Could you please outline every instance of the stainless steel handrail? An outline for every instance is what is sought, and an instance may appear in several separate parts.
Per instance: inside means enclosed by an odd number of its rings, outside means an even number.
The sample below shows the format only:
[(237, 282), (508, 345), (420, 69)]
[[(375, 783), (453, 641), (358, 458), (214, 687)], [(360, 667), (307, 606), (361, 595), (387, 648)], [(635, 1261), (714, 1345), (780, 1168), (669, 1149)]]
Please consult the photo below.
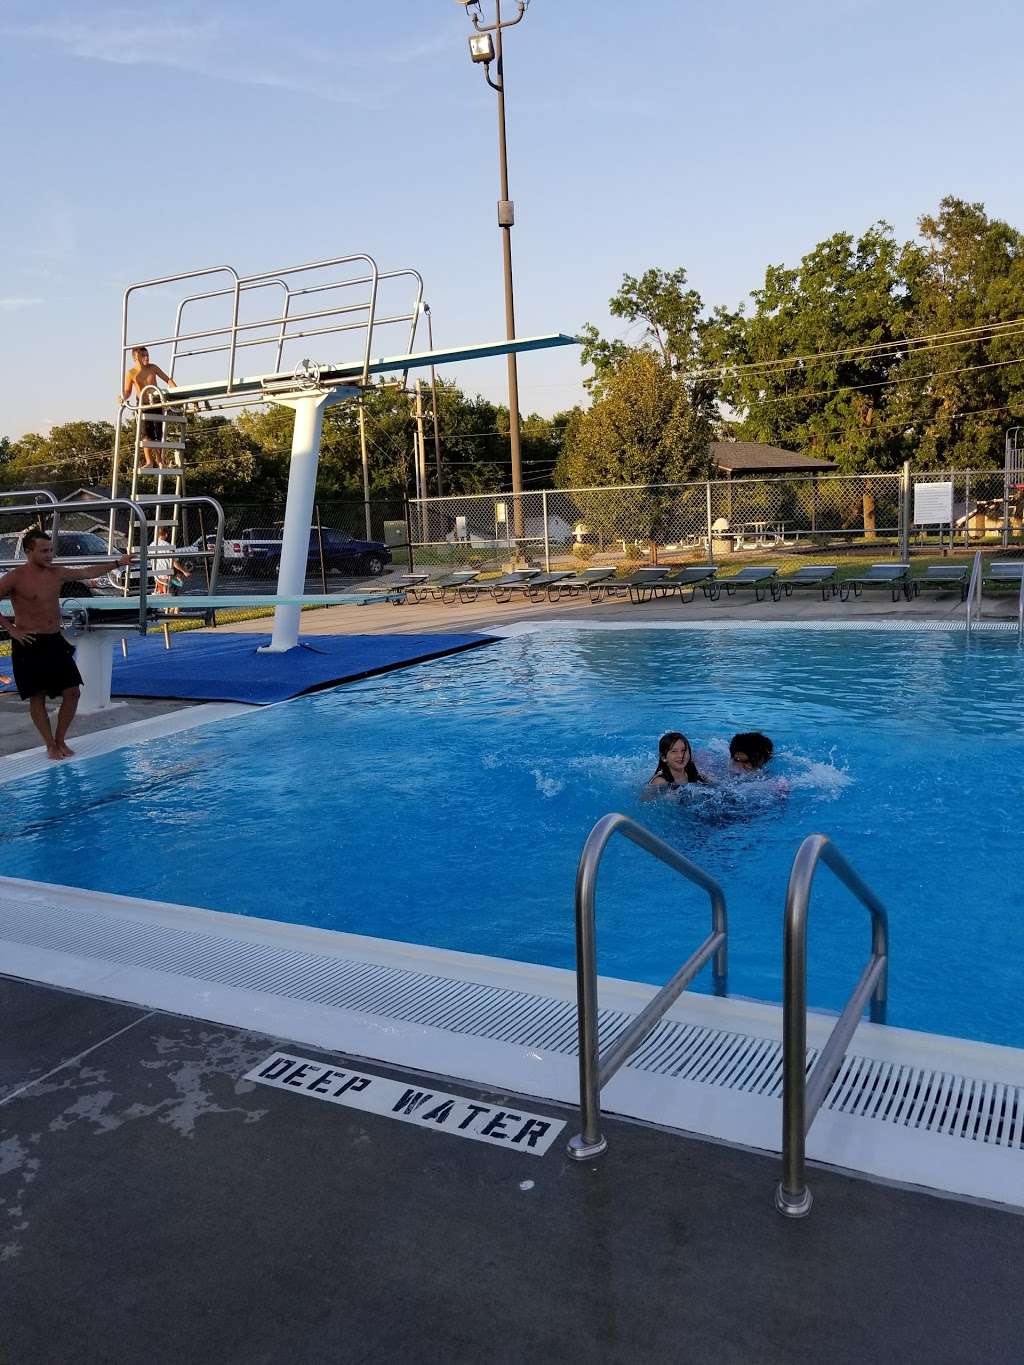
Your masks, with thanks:
[(969, 635), (972, 629), (972, 611), (976, 596), (979, 618), (981, 603), (980, 598), (982, 571), (982, 560), (981, 551), (977, 550), (975, 554), (966, 600), (966, 630)]
[[(608, 1143), (600, 1131), (600, 1091), (651, 1032), (708, 959), (713, 957), (715, 993), (725, 994), (727, 979), (727, 912), (724, 892), (717, 882), (695, 864), (633, 820), (620, 813), (610, 813), (597, 822), (584, 845), (577, 869), (575, 901), (581, 1132), (568, 1142), (568, 1156), (581, 1162), (605, 1152)], [(707, 892), (711, 902), (712, 933), (603, 1054), (599, 1053), (595, 897), (600, 862), (608, 842), (618, 832)]]
[[(58, 497), (51, 491), (44, 489), (19, 489), (17, 490), (0, 491), (0, 499), (5, 500), (9, 498), (45, 498), (52, 506), (58, 503)], [(2, 509), (1, 514), (6, 515), (12, 509)]]
[[(810, 1211), (812, 1197), (805, 1180), (805, 1137), (841, 1066), (851, 1038), (870, 998), (871, 1021), (885, 1023), (889, 951), (887, 914), (880, 900), (824, 835), (814, 834), (803, 840), (792, 865), (787, 892), (784, 926), (783, 1086), (782, 1178), (775, 1195), (776, 1208), (788, 1217), (803, 1217)], [(806, 921), (813, 880), (818, 863), (823, 861), (871, 913), (873, 953), (809, 1076), (806, 1069), (806, 1029), (807, 1007), (806, 970)]]

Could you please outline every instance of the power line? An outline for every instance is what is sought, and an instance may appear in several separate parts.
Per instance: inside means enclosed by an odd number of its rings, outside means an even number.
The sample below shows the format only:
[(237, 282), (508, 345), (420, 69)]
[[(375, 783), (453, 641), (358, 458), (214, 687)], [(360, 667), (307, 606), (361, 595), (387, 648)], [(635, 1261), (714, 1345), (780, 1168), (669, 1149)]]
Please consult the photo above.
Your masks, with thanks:
[(941, 370), (922, 375), (896, 379), (873, 381), (860, 384), (843, 385), (828, 389), (812, 390), (759, 399), (757, 405), (762, 406), (816, 397), (828, 396), (843, 392), (920, 383), (934, 378), (951, 376), (1024, 363), (1024, 356), (1005, 361), (991, 362), (949, 370)]
[[(686, 378), (698, 378), (714, 375), (725, 375), (758, 370), (771, 370), (795, 366), (818, 360), (839, 358), (844, 356), (859, 355), (869, 358), (871, 354), (883, 354), (888, 351), (942, 349), (946, 347), (999, 339), (1003, 335), (1013, 335), (1024, 329), (1024, 317), (1006, 322), (987, 324), (972, 328), (951, 330), (907, 338), (895, 338), (885, 341), (802, 355), (704, 368), (687, 372)], [(944, 346), (933, 346), (925, 344), (934, 341), (944, 342)]]

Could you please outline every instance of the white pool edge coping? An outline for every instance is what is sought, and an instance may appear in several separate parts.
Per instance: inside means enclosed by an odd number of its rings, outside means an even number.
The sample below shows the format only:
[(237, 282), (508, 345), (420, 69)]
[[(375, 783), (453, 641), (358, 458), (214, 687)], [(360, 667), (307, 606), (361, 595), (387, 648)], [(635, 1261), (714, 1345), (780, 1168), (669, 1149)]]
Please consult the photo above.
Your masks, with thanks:
[[(242, 1029), (299, 1044), (570, 1105), (579, 1103), (576, 1056), (313, 1001), (110, 960), (103, 957), (38, 947), (9, 936), (0, 938), (0, 961), (5, 975)], [(153, 943), (186, 930), (213, 937), (244, 957), (246, 950), (301, 952), (316, 970), (347, 963), (367, 963), (423, 977), (517, 992), (551, 1001), (576, 1002), (576, 981), (572, 971), (444, 949), (18, 879), (0, 878), (4, 906), (19, 905), (37, 923), (56, 899), (88, 929), (89, 919), (111, 921)], [(848, 1170), (927, 1189), (1024, 1208), (1024, 1152), (822, 1109), (808, 1137), (808, 1158)], [(607, 1112), (769, 1152), (779, 1151), (782, 1104), (773, 1098), (627, 1067), (611, 1081), (602, 1098)], [(913, 1065), (928, 1073), (953, 1071), (984, 1086), (1024, 1087), (1024, 1050), (864, 1022), (857, 1030), (849, 1052), (880, 1067)], [(781, 1008), (759, 1001), (685, 993), (666, 1015), (670, 1021), (777, 1042), (781, 1037)], [(637, 1014), (654, 992), (654, 986), (604, 977), (599, 982), (600, 1010)], [(819, 1048), (834, 1025), (835, 1015), (813, 1012), (808, 1017), (808, 1044)]]

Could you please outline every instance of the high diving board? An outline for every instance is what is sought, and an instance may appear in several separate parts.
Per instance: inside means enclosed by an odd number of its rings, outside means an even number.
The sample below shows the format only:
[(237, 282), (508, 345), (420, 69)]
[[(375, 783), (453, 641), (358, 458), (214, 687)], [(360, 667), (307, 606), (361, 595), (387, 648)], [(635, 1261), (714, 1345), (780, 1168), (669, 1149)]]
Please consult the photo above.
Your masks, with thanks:
[[(182, 384), (165, 393), (166, 404), (208, 401), (240, 394), (279, 393), (288, 388), (359, 386), (363, 383), (364, 367), (360, 362), (347, 362), (343, 364), (318, 366), (305, 377), (298, 377), (294, 370), (257, 376), (239, 377), (230, 384), (225, 380), (195, 384)], [(419, 352), (370, 360), (365, 372), (370, 375), (415, 368), (434, 367), (471, 360), (579, 344), (577, 337), (560, 333)], [(161, 404), (146, 405), (158, 408)]]

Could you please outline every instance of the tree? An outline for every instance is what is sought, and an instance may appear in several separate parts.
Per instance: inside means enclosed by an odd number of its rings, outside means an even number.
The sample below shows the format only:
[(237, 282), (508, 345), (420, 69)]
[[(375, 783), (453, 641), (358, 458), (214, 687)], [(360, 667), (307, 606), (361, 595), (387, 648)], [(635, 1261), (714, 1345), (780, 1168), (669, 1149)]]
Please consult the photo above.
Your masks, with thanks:
[(742, 438), (819, 455), (846, 469), (884, 469), (896, 467), (908, 455), (905, 429), (889, 415), (887, 389), (899, 372), (904, 338), (912, 332), (917, 284), (924, 270), (923, 254), (914, 244), (898, 245), (888, 224), (878, 222), (858, 239), (845, 232), (836, 233), (809, 252), (797, 268), (770, 265), (761, 288), (753, 291), (754, 313), (718, 309), (700, 331), (704, 365), (720, 368), (719, 394), (735, 413), (734, 433)]
[(917, 334), (945, 334), (927, 345), (908, 350), (899, 367), (899, 383), (892, 388), (889, 401), (893, 423), (903, 429), (916, 461), (925, 466), (981, 467), (1002, 465), (1005, 429), (1024, 413), (1024, 362), (1020, 348), (1024, 314), (1024, 235), (1004, 222), (988, 218), (983, 205), (945, 197), (936, 215), (924, 215), (919, 224), (924, 241), (923, 269), (915, 291), (913, 327)]
[(588, 526), (620, 539), (645, 539), (654, 536), (679, 498), (674, 492), (650, 486), (683, 483), (708, 477), (711, 428), (704, 415), (694, 408), (683, 380), (672, 375), (661, 356), (650, 347), (641, 347), (622, 359), (603, 385), (603, 393), (588, 410), (567, 425), (564, 450), (555, 473), (560, 485), (576, 488), (615, 485), (645, 485), (648, 490), (626, 499), (613, 510), (605, 497), (579, 496), (580, 511)]
[(52, 484), (68, 485), (68, 492), (75, 485), (93, 486), (109, 484), (115, 427), (104, 421), (74, 421), (53, 427), (47, 436), (30, 432), (12, 444), (13, 456), (3, 464), (5, 482), (12, 487), (31, 485)]

